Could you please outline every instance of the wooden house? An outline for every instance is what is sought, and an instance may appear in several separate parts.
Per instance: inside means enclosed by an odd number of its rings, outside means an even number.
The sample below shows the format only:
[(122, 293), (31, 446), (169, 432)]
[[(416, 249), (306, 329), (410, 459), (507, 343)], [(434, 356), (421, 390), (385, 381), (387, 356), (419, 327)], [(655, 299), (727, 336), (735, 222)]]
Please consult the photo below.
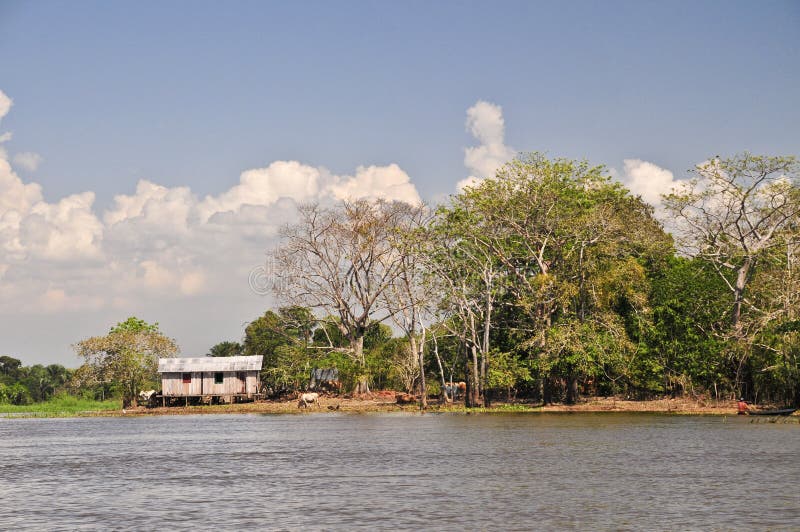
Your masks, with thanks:
[(251, 401), (260, 397), (259, 374), (262, 367), (262, 356), (232, 356), (234, 357), (164, 358), (159, 360), (158, 371), (161, 376), (162, 388), (162, 405), (174, 398), (184, 398), (186, 405), (190, 402), (230, 402)]

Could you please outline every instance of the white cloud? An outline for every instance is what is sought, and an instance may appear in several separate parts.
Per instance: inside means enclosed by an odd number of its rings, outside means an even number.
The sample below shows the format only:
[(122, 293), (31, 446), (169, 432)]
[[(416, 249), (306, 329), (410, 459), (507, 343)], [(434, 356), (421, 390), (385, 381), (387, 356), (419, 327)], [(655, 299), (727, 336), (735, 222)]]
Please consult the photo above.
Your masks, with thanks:
[(13, 100), (9, 97), (0, 89), (0, 121), (7, 115), (10, 109), (13, 104)]
[(22, 152), (16, 154), (13, 159), (14, 164), (30, 172), (33, 172), (37, 170), (42, 161), (42, 157), (38, 154), (34, 152)]
[(473, 173), (468, 177), (457, 184), (458, 191), (467, 186), (473, 186), (482, 179), (494, 176), (495, 172), (506, 163), (514, 158), (516, 152), (513, 148), (505, 144), (505, 125), (501, 106), (485, 101), (479, 101), (467, 110), (466, 129), (480, 142), (478, 146), (465, 148), (464, 165)]
[(387, 166), (371, 166), (367, 167), (361, 166), (357, 168), (355, 176), (336, 177), (334, 181), (328, 188), (332, 196), (337, 199), (351, 199), (370, 198), (402, 201), (413, 204), (421, 203), (421, 199), (408, 174), (396, 164), (391, 164)]
[(0, 157), (0, 214), (11, 211), (20, 212), (28, 212), (33, 204), (42, 200), (41, 186), (34, 183), (24, 184), (13, 170), (7, 159)]
[(33, 253), (47, 259), (61, 260), (95, 258), (100, 256), (100, 240), (102, 240), (103, 226), (91, 210), (95, 196), (92, 191), (66, 197), (54, 204), (43, 202), (36, 203), (20, 224), (20, 243)]
[[(3, 117), (8, 113), (14, 102), (0, 89), (0, 122), (2, 122)], [(4, 159), (7, 158), (7, 154), (2, 144), (12, 139), (12, 135), (9, 131), (4, 133), (0, 133), (0, 159)]]
[(31, 255), (56, 260), (72, 259), (80, 257), (91, 258), (99, 255), (98, 243), (102, 236), (102, 225), (92, 212), (94, 194), (90, 192), (72, 195), (52, 204), (43, 200), (41, 187), (34, 183), (25, 184), (13, 171), (6, 158), (0, 157), (0, 249), (19, 258)]
[(230, 211), (234, 212), (244, 205), (269, 205), (283, 197), (290, 198), (299, 202), (307, 201), (315, 197), (319, 190), (319, 184), (323, 171), (296, 161), (277, 161), (264, 168), (259, 168), (245, 171), (240, 175), (240, 183), (217, 197), (207, 196), (199, 206), (199, 210), (202, 220), (208, 220), (214, 213)]
[(679, 183), (675, 178), (672, 172), (649, 162), (638, 159), (624, 159), (624, 172), (620, 180), (630, 189), (633, 194), (640, 195), (643, 200), (654, 206), (659, 206), (661, 202), (661, 195), (669, 193)]
[(169, 188), (142, 179), (137, 185), (135, 195), (117, 195), (114, 199), (114, 206), (104, 213), (103, 219), (108, 227), (123, 222), (130, 222), (139, 224), (139, 231), (146, 229), (149, 234), (176, 233), (188, 231), (189, 220), (197, 201), (188, 187), (181, 187)]
[[(310, 166), (297, 161), (279, 161), (242, 172), (238, 183), (227, 190), (200, 198), (188, 187), (168, 187), (146, 180), (139, 181), (132, 193), (116, 195), (107, 209), (97, 212), (93, 191), (73, 194), (52, 202), (45, 200), (40, 184), (22, 180), (13, 167), (33, 169), (41, 158), (35, 153), (16, 154), (12, 165), (6, 152), (0, 152), (0, 315), (16, 315), (20, 313), (63, 313), (109, 309), (126, 312), (143, 307), (159, 308), (202, 297), (224, 297), (233, 294), (259, 301), (246, 285), (251, 268), (263, 264), (265, 251), (275, 244), (279, 226), (294, 219), (298, 202), (315, 201), (327, 202), (345, 198), (380, 198), (416, 202), (421, 199), (408, 174), (395, 164), (383, 166), (359, 166), (352, 175), (332, 175), (326, 168)], [(6, 99), (4, 114), (10, 106), (10, 99)]]
[(483, 144), (489, 145), (490, 144), (503, 143), (505, 123), (502, 113), (502, 108), (498, 105), (480, 100), (467, 110), (467, 115), (466, 126), (473, 136)]

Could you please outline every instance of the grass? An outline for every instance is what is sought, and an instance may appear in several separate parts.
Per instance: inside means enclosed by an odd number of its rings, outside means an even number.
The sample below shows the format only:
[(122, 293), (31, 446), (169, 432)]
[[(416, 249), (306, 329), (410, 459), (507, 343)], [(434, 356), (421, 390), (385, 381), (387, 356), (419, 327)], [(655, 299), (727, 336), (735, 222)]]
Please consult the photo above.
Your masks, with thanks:
[(490, 407), (476, 407), (466, 408), (461, 404), (439, 405), (434, 405), (430, 408), (430, 412), (474, 413), (505, 413), (528, 412), (537, 412), (541, 411), (541, 407), (522, 404), (515, 404), (497, 403)]
[(27, 415), (36, 416), (42, 415), (46, 416), (71, 415), (87, 412), (104, 412), (121, 409), (121, 400), (116, 400), (96, 401), (68, 395), (60, 395), (50, 399), (48, 401), (26, 405), (20, 405), (0, 404), (0, 414), (11, 414), (23, 416)]

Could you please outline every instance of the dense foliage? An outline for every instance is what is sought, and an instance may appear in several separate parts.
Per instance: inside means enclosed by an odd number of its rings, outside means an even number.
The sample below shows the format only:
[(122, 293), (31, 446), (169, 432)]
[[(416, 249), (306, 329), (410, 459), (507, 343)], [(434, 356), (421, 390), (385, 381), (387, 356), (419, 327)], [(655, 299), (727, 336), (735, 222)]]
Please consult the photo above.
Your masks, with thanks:
[[(347, 205), (330, 210), (314, 205), (314, 225), (305, 220), (285, 231), (286, 249), (297, 254), (309, 239), (316, 244), (309, 257), (336, 251), (337, 260), (327, 271), (345, 272), (335, 292), (304, 284), (302, 297), (360, 312), (364, 308), (345, 297), (358, 287), (346, 275), (377, 262), (375, 239), (380, 240), (382, 262), (381, 293), (369, 300), (371, 313), (391, 318), (411, 308), (421, 319), (399, 345), (393, 339), (389, 351), (375, 350), (384, 360), (365, 369), (367, 377), (376, 381), (382, 368), (395, 368), (393, 386), (423, 387), (427, 375), (441, 389), (452, 379), (466, 381), (468, 405), (488, 404), (493, 396), (523, 394), (538, 400), (575, 402), (582, 394), (623, 394), (634, 397), (689, 393), (726, 397), (743, 394), (753, 399), (798, 402), (798, 312), (800, 305), (797, 253), (800, 242), (798, 164), (794, 158), (743, 155), (699, 165), (694, 177), (666, 198), (678, 246), (654, 216), (653, 208), (612, 180), (603, 167), (533, 154), (511, 161), (493, 177), (465, 189), (426, 218), (410, 210), (380, 208), (394, 216), (370, 220), (369, 245), (347, 250), (317, 220), (338, 217), (340, 232)], [(404, 351), (418, 354), (422, 371), (414, 376)], [(326, 272), (307, 259), (305, 276), (326, 277)], [(329, 343), (327, 353), (352, 352), (352, 345)], [(303, 350), (325, 348), (312, 342), (293, 343)], [(281, 294), (290, 301), (297, 300), (290, 287)], [(350, 230), (364, 232), (363, 224), (354, 223)], [(403, 275), (403, 264), (412, 265), (411, 274)], [(283, 321), (275, 314), (273, 327)]]
[(59, 364), (23, 366), (20, 360), (9, 356), (0, 356), (0, 404), (26, 405), (36, 402), (46, 401), (58, 393), (65, 390), (74, 371), (70, 370)]

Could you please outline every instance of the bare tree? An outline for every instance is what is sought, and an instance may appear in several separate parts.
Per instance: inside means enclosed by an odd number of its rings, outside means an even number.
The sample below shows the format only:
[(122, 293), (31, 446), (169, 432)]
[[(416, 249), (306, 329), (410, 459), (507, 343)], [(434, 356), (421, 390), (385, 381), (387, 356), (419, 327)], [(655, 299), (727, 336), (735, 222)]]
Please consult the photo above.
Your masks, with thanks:
[(674, 215), (679, 226), (679, 242), (688, 253), (708, 261), (717, 271), (732, 293), (733, 302), (730, 321), (736, 336), (741, 333), (742, 306), (750, 304), (746, 296), (746, 289), (761, 255), (781, 241), (776, 237), (800, 212), (800, 190), (798, 186), (800, 166), (794, 157), (779, 157), (757, 156), (746, 153), (724, 160), (717, 158), (697, 166), (694, 172), (696, 176), (681, 188), (664, 197), (666, 208)]
[(425, 374), (424, 352), (426, 332), (425, 317), (430, 315), (431, 293), (425, 283), (426, 272), (424, 259), (428, 249), (426, 234), (424, 230), (431, 219), (430, 210), (423, 205), (405, 205), (403, 215), (396, 220), (397, 225), (392, 235), (392, 244), (398, 254), (399, 266), (397, 275), (382, 296), (384, 307), (390, 311), (394, 323), (405, 333), (412, 356), (417, 362), (419, 370), (420, 408), (427, 409), (427, 388)]
[(355, 393), (369, 393), (369, 381), (363, 349), (364, 335), (371, 320), (383, 321), (393, 314), (381, 302), (382, 295), (396, 280), (402, 269), (402, 257), (392, 243), (392, 235), (407, 212), (407, 204), (362, 200), (345, 201), (330, 207), (311, 204), (299, 207), (299, 223), (285, 227), (281, 233), (286, 242), (275, 251), (278, 281), (275, 285), (279, 297), (289, 303), (308, 307), (337, 317), (336, 325), (350, 343), (349, 354), (361, 369)]
[(498, 283), (501, 273), (498, 268), (496, 256), (485, 244), (479, 221), (475, 214), (464, 209), (456, 208), (451, 210), (441, 210), (428, 230), (428, 247), (425, 260), (428, 271), (427, 288), (437, 299), (436, 309), (438, 321), (458, 340), (464, 351), (467, 387), (464, 403), (468, 406), (486, 405), (485, 391), (488, 379), (492, 314), (498, 290)]

